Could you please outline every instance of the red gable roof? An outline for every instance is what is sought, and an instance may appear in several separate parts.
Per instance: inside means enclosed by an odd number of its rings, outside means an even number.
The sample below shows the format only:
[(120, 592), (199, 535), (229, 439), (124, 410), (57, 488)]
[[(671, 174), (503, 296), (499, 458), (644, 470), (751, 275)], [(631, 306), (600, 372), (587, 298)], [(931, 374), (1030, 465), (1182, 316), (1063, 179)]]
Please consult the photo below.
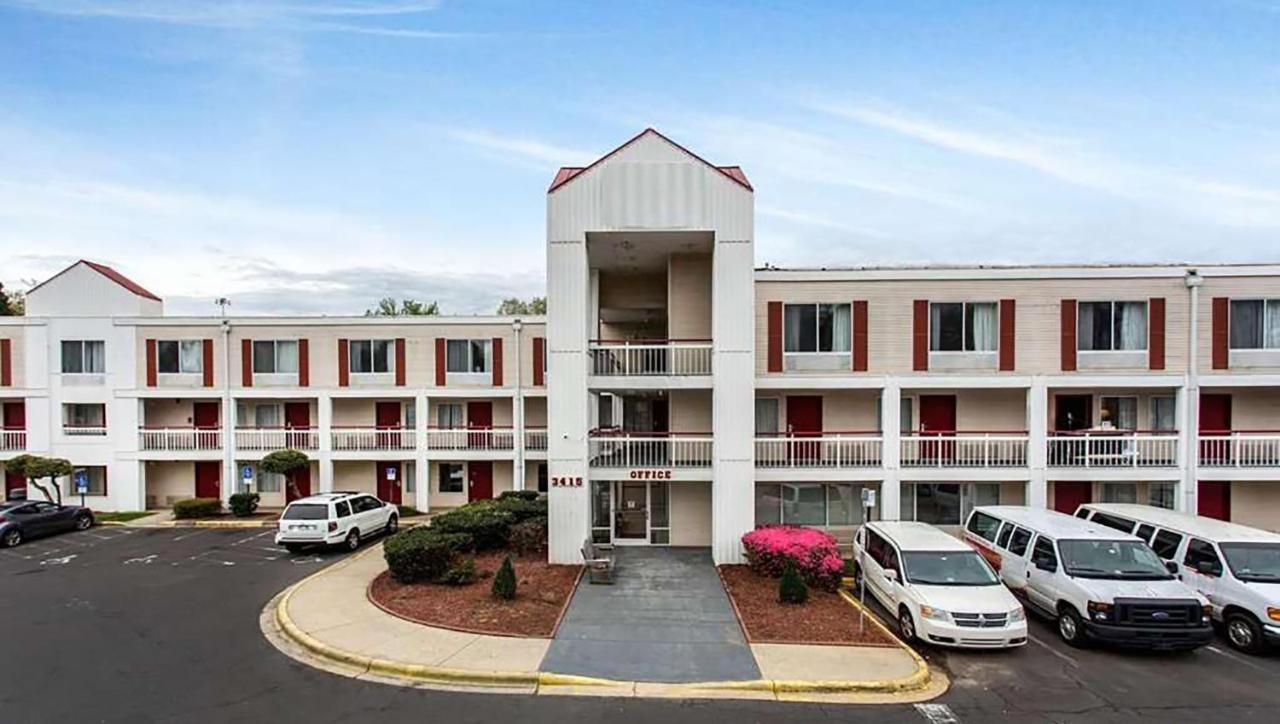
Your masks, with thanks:
[(106, 277), (135, 295), (161, 302), (161, 298), (109, 266), (82, 259), (37, 285), (31, 291), (37, 289), (73, 268), (78, 264), (83, 264)]
[(739, 166), (716, 166), (690, 151), (653, 128), (646, 129), (595, 161), (586, 167), (563, 167), (558, 170), (547, 193), (551, 193), (586, 171), (598, 165), (648, 134), (653, 134), (692, 157), (696, 160), (722, 173), (731, 180), (753, 193), (753, 189), (745, 174)]

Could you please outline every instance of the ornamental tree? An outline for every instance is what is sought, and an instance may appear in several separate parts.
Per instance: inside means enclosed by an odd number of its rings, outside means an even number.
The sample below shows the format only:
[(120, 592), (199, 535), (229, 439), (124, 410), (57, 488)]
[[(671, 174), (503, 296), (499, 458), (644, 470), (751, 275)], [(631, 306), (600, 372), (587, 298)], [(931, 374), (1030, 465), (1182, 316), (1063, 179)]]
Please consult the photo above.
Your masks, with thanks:
[(296, 472), (306, 468), (311, 464), (307, 455), (301, 451), (290, 449), (282, 449), (270, 453), (263, 458), (259, 464), (260, 469), (269, 473), (284, 475), (289, 490), (294, 497), (301, 497), (294, 479)]
[[(75, 468), (70, 461), (62, 458), (44, 457), (24, 454), (15, 457), (6, 463), (6, 469), (21, 475), (49, 501), (61, 506), (62, 502), (61, 488), (56, 484), (58, 478), (71, 476)], [(50, 479), (48, 489), (38, 481), (44, 478)]]

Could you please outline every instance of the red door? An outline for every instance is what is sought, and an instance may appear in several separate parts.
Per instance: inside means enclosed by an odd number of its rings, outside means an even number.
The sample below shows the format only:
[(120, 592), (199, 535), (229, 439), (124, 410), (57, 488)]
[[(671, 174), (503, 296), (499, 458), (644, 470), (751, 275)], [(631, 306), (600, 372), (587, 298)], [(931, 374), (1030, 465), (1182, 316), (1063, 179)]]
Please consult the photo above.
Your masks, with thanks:
[[(311, 496), (311, 484), (310, 465), (301, 469), (293, 473), (293, 488), (286, 484), (286, 502), (291, 502), (296, 499)], [(296, 493), (293, 491), (296, 487)]]
[(468, 503), (493, 498), (493, 468), (491, 462), (469, 462), (468, 467)]
[[(310, 405), (306, 402), (285, 402), (285, 426), (287, 430), (295, 430), (310, 431)], [(286, 443), (289, 448), (308, 448), (307, 441), (310, 432), (286, 433)]]
[(1054, 509), (1059, 512), (1072, 515), (1080, 505), (1092, 503), (1092, 482), (1084, 481), (1055, 481), (1054, 486)]
[(1204, 516), (1226, 521), (1231, 519), (1231, 483), (1227, 481), (1200, 481), (1198, 487), (1198, 514)]
[(374, 464), (377, 475), (377, 497), (385, 502), (389, 502), (398, 505), (402, 503), (402, 464), (398, 462), (390, 462), (385, 461)]
[[(920, 433), (925, 436), (954, 436), (957, 424), (957, 398), (953, 395), (921, 395), (919, 401)], [(934, 460), (948, 460), (955, 456), (954, 442), (922, 442), (921, 447), (921, 454), (924, 458)]]
[[(220, 410), (220, 403), (213, 401), (193, 402), (193, 425), (196, 430), (217, 430), (219, 426)], [(197, 449), (216, 449), (218, 445), (217, 435), (210, 433), (201, 434), (197, 432), (195, 436)]]
[(195, 471), (195, 496), (199, 498), (220, 498), (220, 478), (221, 464), (217, 461), (199, 461), (194, 463)]
[[(401, 406), (399, 402), (376, 402), (375, 407), (375, 424), (378, 430), (399, 430), (401, 426)], [(397, 449), (400, 436), (398, 432), (389, 432), (387, 433), (379, 433), (377, 437), (377, 444), (379, 449)]]
[(21, 493), (21, 497), (25, 497), (25, 489), (28, 481), (21, 475), (6, 470), (5, 479), (5, 500), (15, 499), (15, 495)]
[[(1199, 431), (1201, 435), (1220, 436), (1228, 435), (1232, 428), (1232, 398), (1230, 394), (1201, 394), (1199, 414)], [(1202, 462), (1212, 461), (1222, 464), (1231, 462), (1231, 442), (1227, 440), (1201, 441), (1199, 447)], [(1205, 490), (1202, 483), (1201, 491)]]
[[(819, 437), (823, 431), (823, 400), (821, 396), (787, 396), (786, 403), (787, 433), (793, 438)], [(798, 441), (794, 439), (788, 442), (789, 459), (800, 460), (817, 461), (820, 451), (820, 444), (816, 442)]]
[[(0, 432), (4, 437), (4, 447), (11, 449), (25, 449), (25, 440), (22, 434), (25, 430), (25, 401), (3, 403), (3, 416), (0, 420), (3, 428)], [(21, 484), (13, 487), (25, 487), (26, 483), (24, 480)]]
[(492, 401), (473, 401), (467, 403), (467, 426), (469, 430), (479, 430), (484, 432), (473, 432), (468, 434), (468, 447), (474, 449), (492, 449), (492, 424), (493, 420)]

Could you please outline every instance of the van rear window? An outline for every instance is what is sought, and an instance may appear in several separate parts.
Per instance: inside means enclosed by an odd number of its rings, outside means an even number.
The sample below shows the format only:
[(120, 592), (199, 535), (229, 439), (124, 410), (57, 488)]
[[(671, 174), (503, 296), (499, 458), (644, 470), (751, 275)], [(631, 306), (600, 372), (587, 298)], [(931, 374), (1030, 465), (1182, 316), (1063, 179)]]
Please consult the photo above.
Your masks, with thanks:
[(971, 516), (967, 528), (968, 531), (983, 538), (988, 541), (994, 542), (1001, 524), (1000, 520), (990, 515), (976, 511)]
[(1016, 555), (1021, 556), (1025, 554), (1032, 535), (1030, 531), (1018, 527), (1012, 535), (1008, 549), (1012, 553)]
[(325, 520), (328, 516), (328, 506), (323, 504), (298, 504), (287, 507), (282, 516), (282, 519), (289, 520)]
[(1127, 533), (1132, 533), (1134, 526), (1134, 522), (1120, 517), (1101, 512), (1097, 512), (1092, 516), (1091, 521), (1116, 530)]

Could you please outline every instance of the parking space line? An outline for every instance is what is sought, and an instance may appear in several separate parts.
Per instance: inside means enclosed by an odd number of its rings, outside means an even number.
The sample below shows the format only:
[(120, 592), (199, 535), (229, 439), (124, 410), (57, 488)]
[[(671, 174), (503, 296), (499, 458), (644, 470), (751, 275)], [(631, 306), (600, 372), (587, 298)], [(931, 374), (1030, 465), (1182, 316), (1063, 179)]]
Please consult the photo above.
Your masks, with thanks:
[(1248, 660), (1229, 651), (1219, 648), (1215, 645), (1210, 645), (1205, 647), (1209, 651), (1224, 657), (1232, 659), (1241, 664), (1253, 669), (1272, 675), (1277, 673), (1252, 661)]
[(1078, 662), (1065, 654), (1055, 649), (1050, 645), (1029, 634), (1028, 639), (1050, 653), (1074, 667), (1079, 668)]
[(928, 703), (918, 703), (913, 706), (918, 713), (932, 724), (958, 724), (960, 720), (948, 706), (944, 704)]

